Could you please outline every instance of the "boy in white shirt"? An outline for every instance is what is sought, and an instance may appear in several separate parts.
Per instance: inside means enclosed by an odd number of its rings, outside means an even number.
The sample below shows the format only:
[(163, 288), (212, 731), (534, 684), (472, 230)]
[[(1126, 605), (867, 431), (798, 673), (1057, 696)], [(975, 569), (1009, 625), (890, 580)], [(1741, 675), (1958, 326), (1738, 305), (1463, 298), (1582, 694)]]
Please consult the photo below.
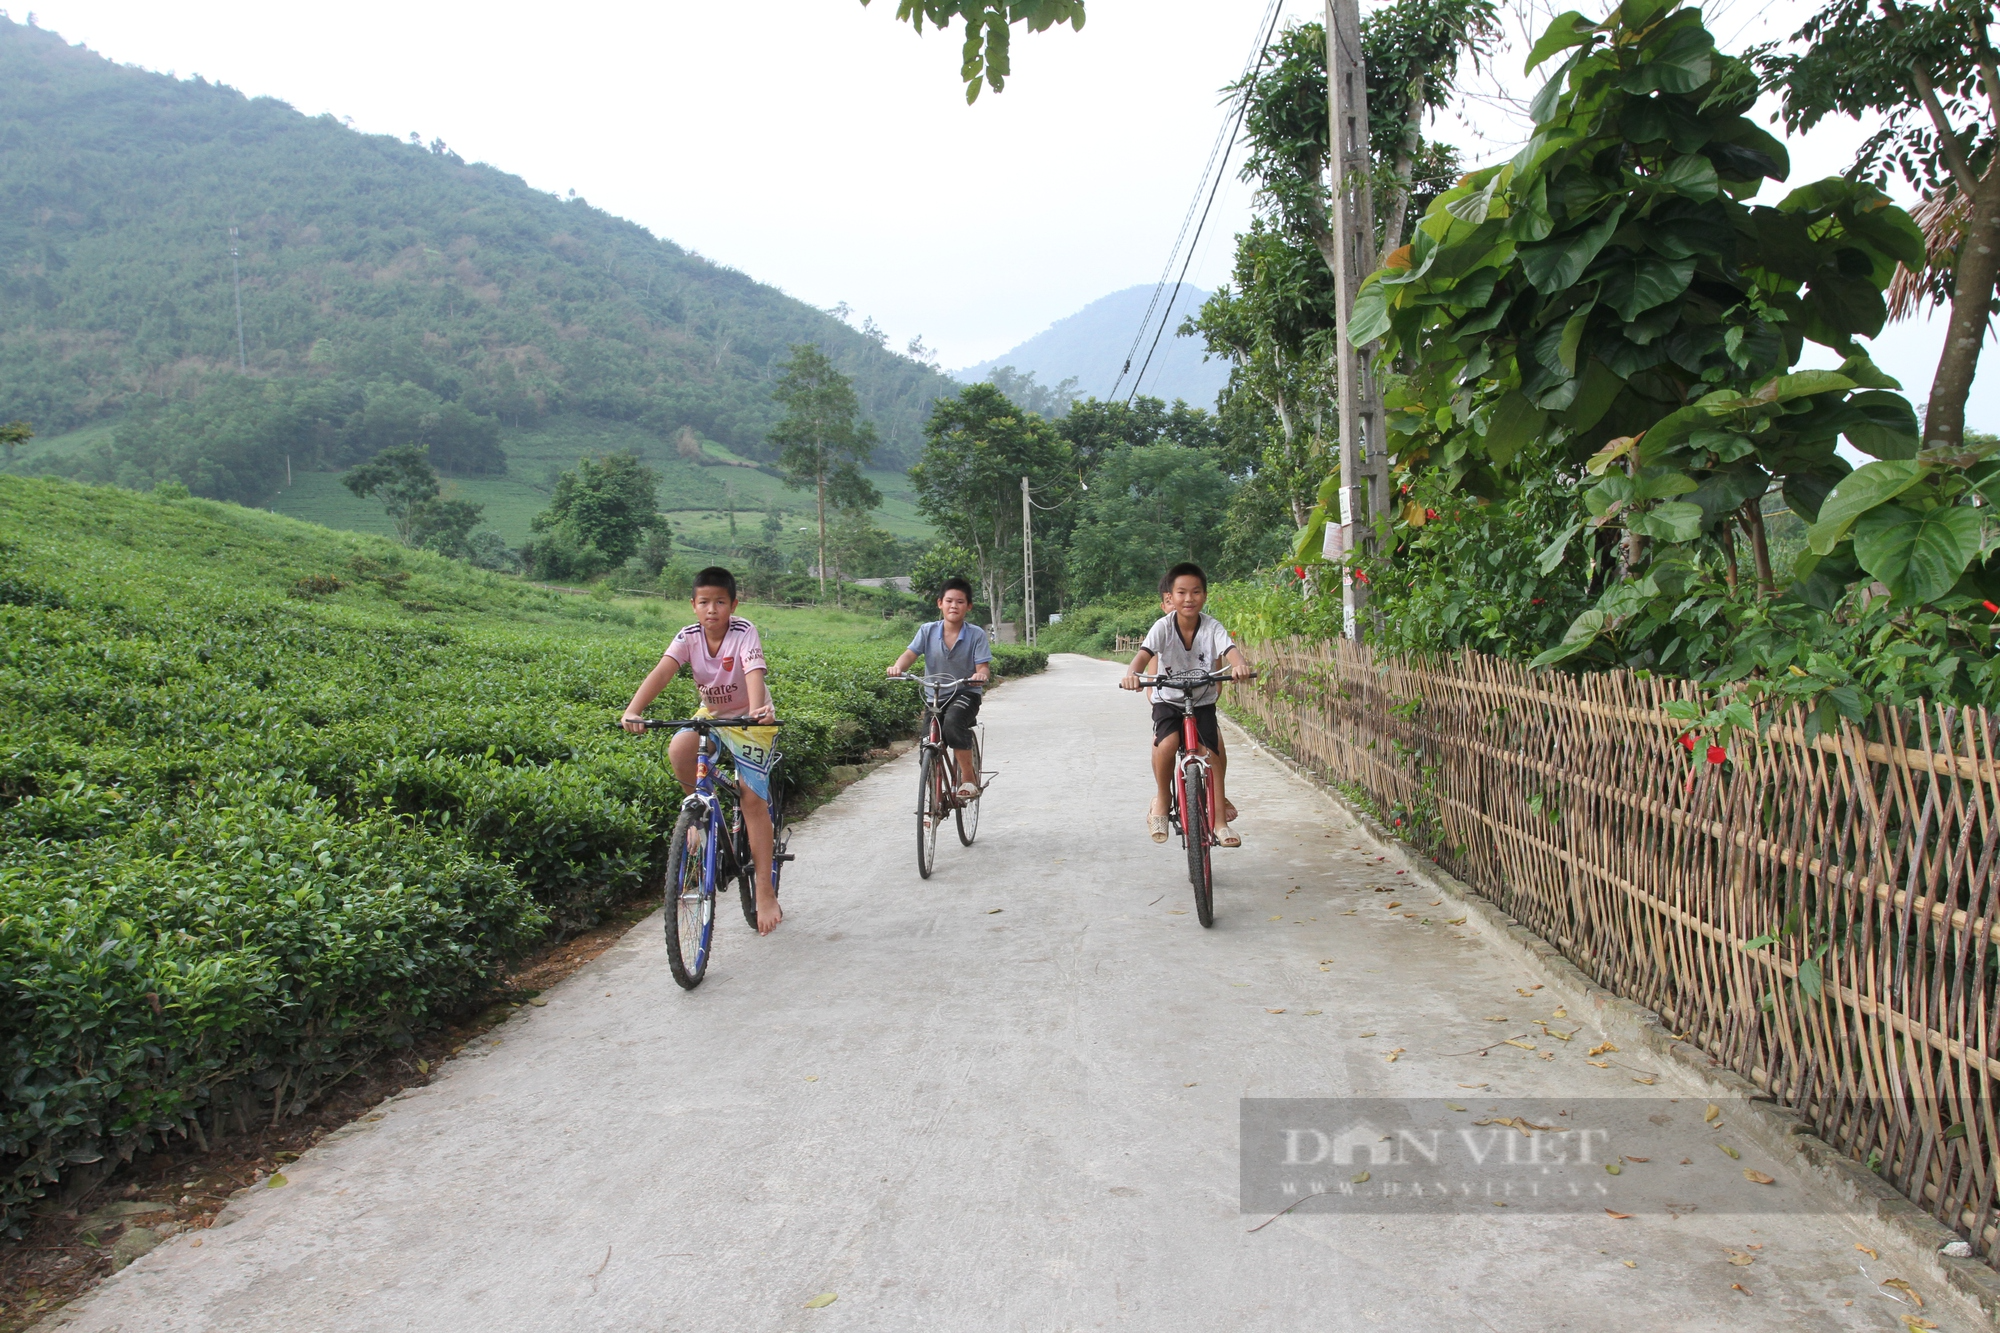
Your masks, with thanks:
[[(1198, 565), (1186, 561), (1169, 569), (1159, 585), (1164, 605), (1172, 609), (1152, 626), (1119, 685), (1126, 689), (1140, 689), (1139, 676), (1155, 658), (1162, 672), (1213, 671), (1228, 663), (1233, 680), (1246, 681), (1255, 673), (1222, 625), (1202, 612), (1207, 598), (1206, 576)], [(1157, 789), (1146, 820), (1151, 840), (1161, 844), (1168, 839), (1167, 813), (1172, 797), (1172, 783), (1181, 740), (1181, 714), (1177, 692), (1171, 696), (1156, 687), (1152, 694), (1155, 743), (1151, 761)], [(1197, 737), (1203, 753), (1210, 757), (1216, 781), (1217, 835), (1220, 846), (1238, 847), (1242, 841), (1230, 826), (1236, 813), (1226, 797), (1226, 756), (1222, 751), (1215, 705), (1219, 688), (1212, 684), (1193, 692)]]

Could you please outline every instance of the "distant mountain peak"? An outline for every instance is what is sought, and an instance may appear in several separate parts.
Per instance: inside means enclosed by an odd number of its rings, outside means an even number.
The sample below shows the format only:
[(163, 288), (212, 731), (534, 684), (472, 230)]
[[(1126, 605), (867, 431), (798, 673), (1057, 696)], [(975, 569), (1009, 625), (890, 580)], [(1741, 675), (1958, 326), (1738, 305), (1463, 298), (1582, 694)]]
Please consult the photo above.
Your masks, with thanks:
[[(1080, 396), (1108, 397), (1116, 383), (1120, 398), (1132, 391), (1134, 379), (1145, 366), (1138, 393), (1168, 400), (1184, 399), (1194, 406), (1211, 408), (1228, 379), (1228, 365), (1218, 360), (1206, 360), (1199, 339), (1177, 337), (1175, 331), (1186, 317), (1195, 313), (1211, 293), (1190, 285), (1182, 286), (1160, 334), (1162, 311), (1155, 308), (1149, 321), (1145, 317), (1156, 288), (1145, 284), (1124, 289), (1093, 301), (1002, 355), (950, 373), (963, 382), (979, 382), (1004, 366), (1034, 375), (1041, 384), (1050, 386), (1074, 377)], [(1131, 373), (1119, 378), (1129, 351), (1132, 359)], [(1135, 352), (1131, 349), (1144, 321), (1145, 331)], [(1145, 364), (1149, 347), (1153, 351), (1150, 365)]]

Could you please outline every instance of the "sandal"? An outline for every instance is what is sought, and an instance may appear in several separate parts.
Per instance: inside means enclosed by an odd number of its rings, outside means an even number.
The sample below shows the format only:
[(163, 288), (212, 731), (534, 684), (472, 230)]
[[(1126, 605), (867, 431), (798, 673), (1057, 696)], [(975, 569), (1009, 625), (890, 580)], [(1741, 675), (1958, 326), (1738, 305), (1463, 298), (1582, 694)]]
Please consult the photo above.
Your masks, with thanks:
[(981, 786), (969, 781), (960, 783), (956, 793), (957, 799), (962, 802), (970, 802), (978, 799), (982, 790)]
[(1148, 813), (1147, 818), (1147, 825), (1151, 839), (1155, 843), (1165, 843), (1169, 836), (1167, 816), (1163, 813), (1158, 814)]
[(1224, 821), (1216, 830), (1219, 845), (1228, 848), (1234, 848), (1242, 846), (1240, 836), (1233, 830), (1228, 822)]

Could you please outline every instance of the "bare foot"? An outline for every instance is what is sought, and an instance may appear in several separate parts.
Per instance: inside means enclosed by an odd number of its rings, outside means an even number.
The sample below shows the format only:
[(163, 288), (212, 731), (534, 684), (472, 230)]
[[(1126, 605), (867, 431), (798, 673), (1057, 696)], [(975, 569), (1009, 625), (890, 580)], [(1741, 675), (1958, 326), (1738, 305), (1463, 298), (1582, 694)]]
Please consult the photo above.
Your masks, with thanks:
[(757, 928), (760, 935), (768, 935), (782, 922), (783, 914), (774, 891), (768, 888), (760, 887), (756, 895)]
[(1239, 813), (1233, 803), (1225, 799), (1223, 805), (1225, 823), (1232, 823), (1236, 821)]

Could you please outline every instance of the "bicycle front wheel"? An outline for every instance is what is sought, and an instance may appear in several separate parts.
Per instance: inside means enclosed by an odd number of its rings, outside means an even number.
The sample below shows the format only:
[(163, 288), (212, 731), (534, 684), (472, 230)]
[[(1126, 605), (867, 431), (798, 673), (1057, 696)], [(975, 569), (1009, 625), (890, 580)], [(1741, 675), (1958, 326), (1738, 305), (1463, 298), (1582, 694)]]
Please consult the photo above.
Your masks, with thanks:
[(918, 864), (921, 878), (929, 879), (934, 865), (938, 827), (944, 817), (944, 805), (939, 785), (942, 780), (941, 752), (926, 747), (921, 761), (917, 816)]
[[(978, 826), (981, 797), (976, 793), (971, 800), (960, 804), (956, 812), (956, 826), (959, 839), (964, 846), (971, 846), (975, 839)], [(973, 740), (974, 769), (983, 784), (983, 747), (976, 731)]]
[(713, 835), (707, 810), (696, 807), (683, 809), (673, 832), (665, 881), (665, 931), (671, 971), (679, 986), (690, 991), (701, 983), (709, 959), (714, 925), (715, 891), (710, 842)]
[(1213, 925), (1212, 892), (1206, 774), (1199, 765), (1189, 764), (1183, 769), (1182, 788), (1184, 795), (1183, 833), (1198, 919), (1205, 928)]

